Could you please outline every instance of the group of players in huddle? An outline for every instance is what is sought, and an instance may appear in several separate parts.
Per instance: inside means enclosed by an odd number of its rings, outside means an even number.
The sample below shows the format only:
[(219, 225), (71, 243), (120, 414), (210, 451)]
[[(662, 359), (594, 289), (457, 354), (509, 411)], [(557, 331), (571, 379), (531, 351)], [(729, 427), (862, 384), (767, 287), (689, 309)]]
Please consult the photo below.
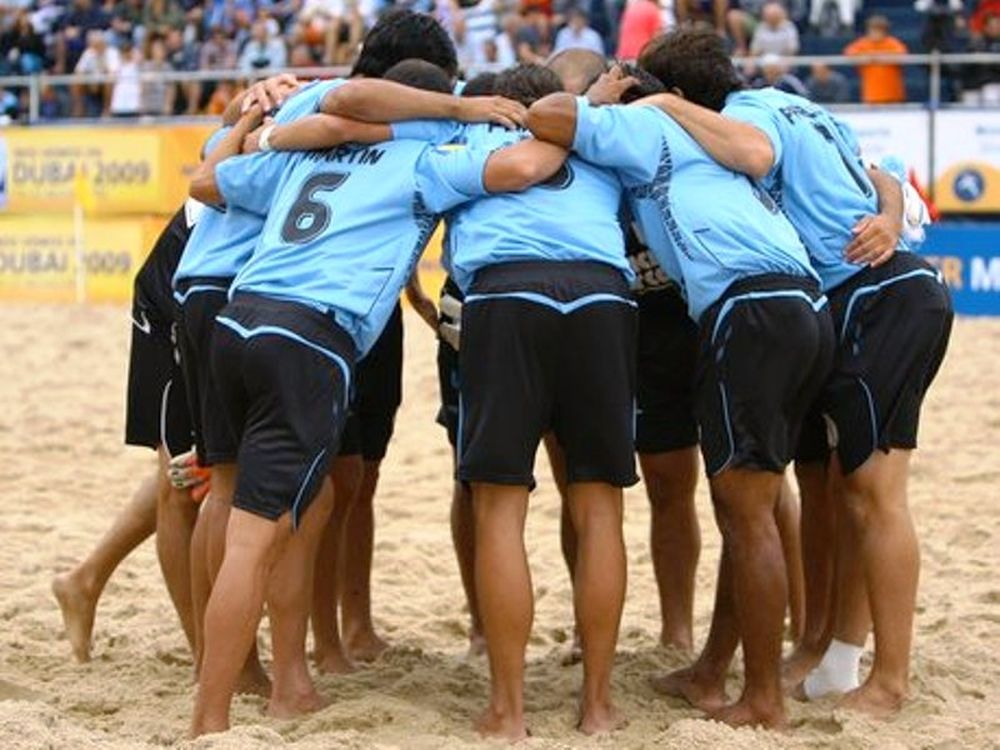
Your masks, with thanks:
[[(478, 731), (513, 740), (525, 737), (524, 664), (534, 605), (523, 535), (537, 447), (544, 438), (564, 503), (563, 545), (573, 582), (578, 655), (584, 666), (578, 728), (587, 733), (611, 732), (623, 722), (611, 699), (611, 678), (626, 581), (622, 490), (637, 482), (637, 452), (652, 505), (652, 550), (661, 596), (664, 644), (692, 649), (691, 612), (700, 539), (694, 501), (699, 445), (723, 545), (710, 635), (693, 666), (655, 679), (653, 685), (732, 725), (783, 726), (786, 690), (812, 697), (844, 691), (843, 705), (883, 716), (896, 712), (906, 696), (919, 558), (905, 491), (922, 399), (945, 354), (953, 313), (942, 277), (908, 246), (900, 176), (863, 164), (851, 131), (818, 105), (773, 89), (747, 91), (713, 32), (683, 28), (649, 42), (636, 65), (614, 65), (580, 50), (474, 79), (456, 96), (454, 48), (433, 18), (403, 11), (384, 17), (368, 35), (352, 78), (300, 83), (282, 76), (258, 85), (233, 104), (192, 181), (191, 196), (205, 206), (178, 211), (136, 281), (128, 441), (161, 449), (161, 468), (132, 537), (156, 529), (166, 579), (193, 649), (198, 679), (191, 735), (226, 730), (235, 691), (265, 690), (271, 716), (291, 716), (322, 706), (307, 665), (306, 633), (312, 617), (317, 667), (337, 673), (385, 648), (372, 629), (368, 591), (372, 542), (371, 502), (401, 396), (402, 338), (401, 292), (439, 333), (440, 415), (454, 449), (453, 533), (472, 621), (472, 648), (488, 655), (492, 691)], [(88, 653), (96, 597), (108, 575), (76, 572), (58, 578), (54, 588), (79, 657)], [(448, 277), (438, 311), (419, 287), (415, 263), (441, 220)], [(182, 489), (202, 478), (185, 460), (193, 432), (199, 465), (210, 470), (210, 489), (199, 511)], [(266, 604), (274, 655), (269, 679), (256, 656), (256, 634)], [(789, 520), (784, 472), (793, 461), (802, 500), (801, 552), (796, 517)], [(743, 692), (730, 704), (724, 680), (740, 643), (746, 668)], [(791, 579), (797, 648), (782, 664), (782, 639)], [(859, 686), (859, 659), (869, 631), (874, 631), (874, 665)], [(791, 571), (805, 570), (804, 605)]]

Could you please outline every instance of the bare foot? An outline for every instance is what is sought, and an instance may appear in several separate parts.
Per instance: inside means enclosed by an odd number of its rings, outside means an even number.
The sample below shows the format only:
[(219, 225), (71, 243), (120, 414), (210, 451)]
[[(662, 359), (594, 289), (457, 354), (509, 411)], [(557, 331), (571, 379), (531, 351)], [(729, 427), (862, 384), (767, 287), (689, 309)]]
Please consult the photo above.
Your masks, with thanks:
[(581, 732), (587, 735), (598, 735), (607, 734), (623, 728), (628, 724), (624, 716), (616, 709), (614, 705), (609, 702), (581, 707), (578, 728)]
[(270, 696), (272, 687), (268, 674), (258, 660), (252, 659), (245, 664), (237, 682), (235, 692), (242, 695), (256, 695), (266, 698)]
[(348, 674), (357, 671), (357, 667), (347, 656), (342, 646), (339, 645), (335, 648), (331, 648), (325, 649), (321, 652), (317, 651), (315, 655), (315, 661), (317, 670), (323, 674)]
[(54, 577), (51, 588), (60, 608), (67, 636), (74, 656), (79, 663), (89, 661), (96, 606), (96, 600), (74, 577), (70, 572)]
[(782, 687), (786, 694), (794, 695), (805, 679), (820, 663), (823, 656), (822, 652), (800, 644), (782, 663)]
[(897, 690), (892, 690), (869, 680), (858, 688), (846, 694), (839, 703), (838, 707), (848, 710), (862, 712), (878, 719), (887, 719), (899, 712), (905, 699), (905, 693)]
[(365, 663), (374, 662), (389, 648), (389, 644), (372, 631), (366, 631), (349, 637), (345, 635), (343, 641), (346, 653), (352, 661)]
[(662, 675), (652, 677), (649, 682), (655, 691), (666, 696), (681, 698), (694, 707), (707, 712), (723, 708), (726, 704), (727, 697), (723, 680), (707, 679), (699, 674), (693, 666)]
[(526, 739), (529, 735), (524, 722), (523, 715), (517, 717), (500, 715), (489, 706), (474, 724), (475, 730), (484, 738), (504, 739), (510, 742), (516, 742)]
[(574, 637), (570, 649), (563, 657), (561, 661), (562, 666), (572, 666), (581, 662), (583, 657), (581, 641), (578, 633), (574, 633)]
[(314, 689), (305, 693), (284, 697), (271, 697), (265, 712), (267, 716), (277, 719), (290, 719), (318, 711), (329, 705), (329, 701), (324, 698)]
[(743, 697), (735, 703), (712, 711), (707, 712), (709, 719), (722, 722), (732, 727), (751, 726), (758, 726), (770, 729), (783, 729), (787, 724), (787, 719), (783, 708), (780, 704), (775, 707), (756, 706)]

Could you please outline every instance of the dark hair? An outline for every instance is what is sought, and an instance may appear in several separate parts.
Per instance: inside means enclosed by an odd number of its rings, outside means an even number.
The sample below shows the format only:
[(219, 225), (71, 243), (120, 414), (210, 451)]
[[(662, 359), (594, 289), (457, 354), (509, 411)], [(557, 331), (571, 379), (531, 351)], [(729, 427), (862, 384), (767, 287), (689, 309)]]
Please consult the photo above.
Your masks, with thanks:
[(561, 80), (565, 90), (575, 94), (582, 94), (607, 70), (607, 60), (601, 55), (589, 50), (574, 48), (570, 48), (557, 53), (546, 62), (546, 67), (555, 73)]
[(728, 94), (745, 88), (728, 54), (723, 40), (712, 30), (696, 28), (682, 28), (651, 40), (641, 51), (638, 61), (639, 66), (653, 75), (669, 90), (678, 89), (687, 99), (717, 111), (721, 110)]
[(414, 88), (442, 93), (451, 93), (452, 89), (451, 82), (447, 74), (437, 66), (420, 59), (412, 58), (396, 64), (384, 74), (383, 79), (399, 83)]
[(526, 106), (530, 106), (536, 101), (550, 94), (563, 91), (563, 86), (558, 76), (547, 68), (536, 64), (519, 64), (500, 73), (497, 78), (494, 93), (519, 102)]
[(494, 95), (498, 74), (491, 72), (484, 72), (476, 76), (465, 84), (461, 92), (461, 96), (466, 97)]
[(393, 10), (384, 14), (366, 35), (358, 58), (350, 75), (380, 78), (385, 75), (386, 71), (401, 61), (414, 58), (426, 61), (439, 67), (451, 78), (456, 77), (458, 69), (457, 55), (453, 42), (444, 29), (433, 17), (406, 10)]
[(624, 76), (630, 76), (638, 79), (638, 84), (632, 86), (622, 95), (621, 102), (626, 104), (645, 97), (666, 92), (666, 87), (653, 75), (632, 63), (619, 63)]

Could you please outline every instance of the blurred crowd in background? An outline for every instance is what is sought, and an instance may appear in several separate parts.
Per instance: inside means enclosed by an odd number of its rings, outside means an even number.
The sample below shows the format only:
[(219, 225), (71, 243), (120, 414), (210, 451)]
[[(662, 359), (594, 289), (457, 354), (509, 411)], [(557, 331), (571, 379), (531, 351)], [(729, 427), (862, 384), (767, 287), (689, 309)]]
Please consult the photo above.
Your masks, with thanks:
[[(753, 59), (741, 65), (752, 85), (775, 85), (825, 103), (927, 101), (927, 68), (904, 68), (884, 58), (909, 52), (1000, 51), (1000, 0), (595, 0), (355, 0), (0, 0), (0, 76), (45, 73), (108, 74), (114, 82), (43, 87), (38, 107), (41, 118), (90, 117), (220, 113), (242, 84), (239, 80), (171, 83), (156, 75), (176, 71), (239, 71), (248, 81), (264, 70), (351, 65), (364, 34), (380, 14), (396, 6), (433, 14), (450, 33), (466, 70), (539, 61), (560, 50), (580, 46), (623, 59), (633, 59), (649, 39), (679, 23), (709, 24), (730, 42), (734, 56)], [(1000, 65), (945, 67), (945, 100), (1000, 104)], [(879, 58), (854, 69), (795, 65), (786, 58), (802, 54), (843, 54)], [(25, 115), (26, 90), (9, 87), (0, 90), (0, 109), (13, 120)]]

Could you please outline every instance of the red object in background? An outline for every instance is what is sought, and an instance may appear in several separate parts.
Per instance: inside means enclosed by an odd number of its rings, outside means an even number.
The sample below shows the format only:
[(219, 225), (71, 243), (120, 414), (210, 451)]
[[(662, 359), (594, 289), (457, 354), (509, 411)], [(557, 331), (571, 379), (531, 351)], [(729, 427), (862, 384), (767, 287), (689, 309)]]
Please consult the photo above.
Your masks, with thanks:
[(914, 170), (910, 169), (908, 176), (909, 181), (912, 186), (917, 192), (928, 208), (928, 213), (932, 222), (937, 222), (940, 218), (940, 213), (926, 190), (921, 184), (917, 178)]
[(1000, 0), (981, 0), (981, 1), (969, 19), (969, 29), (974, 34), (981, 34), (988, 16), (995, 15), (1000, 16)]

